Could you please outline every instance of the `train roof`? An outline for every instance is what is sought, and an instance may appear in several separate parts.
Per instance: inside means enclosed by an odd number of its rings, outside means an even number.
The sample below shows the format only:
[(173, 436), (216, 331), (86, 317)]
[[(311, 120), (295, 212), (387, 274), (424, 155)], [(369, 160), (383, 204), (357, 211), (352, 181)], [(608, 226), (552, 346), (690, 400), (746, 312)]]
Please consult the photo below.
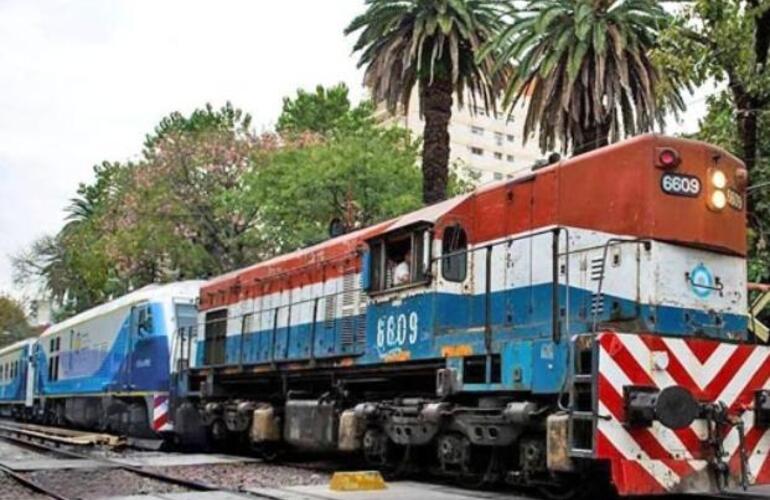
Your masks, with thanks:
[(584, 165), (588, 162), (612, 168), (612, 164), (606, 162), (606, 158), (626, 149), (630, 151), (653, 146), (660, 142), (700, 148), (705, 146), (710, 150), (716, 150), (735, 161), (739, 160), (720, 148), (703, 142), (654, 134), (645, 134), (562, 160), (516, 173), (513, 177), (480, 186), (468, 193), (417, 210), (389, 220), (330, 239), (316, 245), (290, 252), (214, 278), (201, 287), (200, 309), (205, 310), (225, 305), (228, 301), (227, 294), (239, 294), (238, 290), (270, 278), (279, 278), (320, 263), (335, 263), (341, 259), (345, 259), (362, 247), (365, 242), (399, 228), (411, 226), (421, 222), (438, 223), (441, 218), (462, 209), (461, 204), (498, 190), (505, 190), (516, 184), (538, 177), (550, 175), (557, 171), (574, 166)]
[(36, 338), (32, 337), (34, 338), (29, 338), (18, 341), (11, 344), (0, 349), (0, 356), (12, 352), (19, 350), (26, 346), (34, 344), (36, 342)]
[(471, 194), (466, 194), (451, 198), (430, 206), (425, 207), (398, 217), (327, 240), (312, 246), (296, 250), (214, 278), (206, 283), (205, 287), (216, 286), (247, 275), (251, 277), (258, 278), (277, 272), (286, 271), (294, 267), (298, 260), (304, 260), (310, 263), (320, 260), (327, 260), (331, 257), (343, 255), (355, 250), (361, 242), (371, 239), (390, 231), (422, 222), (433, 223), (442, 215), (448, 212), (468, 198)]
[(197, 297), (200, 286), (206, 282), (198, 280), (191, 280), (164, 284), (151, 284), (106, 303), (80, 313), (66, 320), (51, 326), (39, 336), (43, 338), (58, 333), (73, 326), (135, 304), (158, 298), (188, 298), (193, 299)]

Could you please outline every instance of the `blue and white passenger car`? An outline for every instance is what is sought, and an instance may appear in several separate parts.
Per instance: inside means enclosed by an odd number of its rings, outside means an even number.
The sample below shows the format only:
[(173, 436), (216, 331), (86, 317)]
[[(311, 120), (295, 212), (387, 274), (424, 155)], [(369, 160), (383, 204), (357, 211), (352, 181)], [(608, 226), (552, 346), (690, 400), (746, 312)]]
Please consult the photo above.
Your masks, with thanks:
[(25, 339), (0, 349), (0, 414), (7, 416), (20, 416), (31, 409), (33, 401), (34, 366), (31, 362), (31, 354), (37, 339)]
[(35, 353), (35, 362), (37, 369), (36, 412), (45, 422), (101, 429), (141, 436), (150, 436), (173, 430), (168, 416), (169, 390), (179, 363), (183, 358), (184, 348), (178, 341), (177, 332), (195, 324), (196, 300), (201, 282), (186, 281), (163, 285), (151, 285), (77, 315), (47, 329), (39, 338)]

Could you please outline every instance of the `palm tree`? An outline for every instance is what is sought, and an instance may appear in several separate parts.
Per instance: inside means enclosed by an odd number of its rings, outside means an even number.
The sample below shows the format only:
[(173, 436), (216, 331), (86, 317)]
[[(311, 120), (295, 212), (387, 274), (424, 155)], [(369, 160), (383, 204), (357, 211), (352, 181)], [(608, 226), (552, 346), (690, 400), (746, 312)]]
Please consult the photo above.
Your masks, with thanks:
[(503, 106), (512, 107), (528, 96), (529, 100), (524, 127), (525, 139), (539, 132), (539, 145), (543, 151), (559, 148), (566, 152), (571, 148), (577, 154), (617, 141), (622, 134), (631, 135), (652, 130), (656, 124), (662, 127), (665, 110), (677, 111), (684, 109), (679, 82), (664, 81), (665, 76), (650, 58), (661, 30), (669, 23), (669, 17), (656, 0), (531, 0), (524, 8), (511, 13), (512, 21), (481, 54), (496, 53), (502, 65), (515, 60), (516, 68), (504, 94)]
[(475, 111), (478, 97), (486, 111), (496, 112), (496, 100), (503, 87), (506, 66), (502, 65), (499, 72), (493, 72), (495, 60), (491, 51), (484, 57), (476, 58), (477, 53), (504, 27), (502, 18), (508, 3), (498, 0), (366, 0), (367, 10), (352, 21), (345, 31), (347, 35), (361, 30), (353, 51), (361, 51), (359, 67), (365, 66), (364, 82), (372, 91), (374, 99), (379, 102), (384, 101), (392, 113), (400, 103), (406, 111), (413, 88), (419, 84), (420, 113), (425, 119), (422, 156), (423, 176), (423, 200), (427, 205), (446, 198), (449, 156), (449, 137), (448, 126), (451, 116), (454, 93), (460, 105), (464, 105), (464, 98), (469, 94)]

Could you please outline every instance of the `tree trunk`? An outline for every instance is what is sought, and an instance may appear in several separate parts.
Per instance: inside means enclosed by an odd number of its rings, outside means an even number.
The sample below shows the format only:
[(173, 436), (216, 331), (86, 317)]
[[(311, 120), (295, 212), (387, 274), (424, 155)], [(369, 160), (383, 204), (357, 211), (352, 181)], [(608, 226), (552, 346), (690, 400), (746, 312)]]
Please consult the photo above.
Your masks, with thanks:
[(752, 97), (743, 84), (735, 75), (733, 71), (728, 71), (729, 79), (729, 88), (733, 96), (737, 114), (736, 121), (742, 149), (742, 159), (750, 173), (755, 163), (758, 145), (757, 140), (758, 129), (757, 128), (757, 110), (761, 104), (756, 99)]
[(425, 122), (423, 136), (422, 167), (423, 175), (423, 200), (426, 205), (434, 204), (447, 198), (447, 192), (450, 147), (449, 143), (450, 139), (448, 128), (452, 110), (452, 86), (450, 80), (437, 78), (431, 83), (425, 80), (420, 83), (420, 99)]

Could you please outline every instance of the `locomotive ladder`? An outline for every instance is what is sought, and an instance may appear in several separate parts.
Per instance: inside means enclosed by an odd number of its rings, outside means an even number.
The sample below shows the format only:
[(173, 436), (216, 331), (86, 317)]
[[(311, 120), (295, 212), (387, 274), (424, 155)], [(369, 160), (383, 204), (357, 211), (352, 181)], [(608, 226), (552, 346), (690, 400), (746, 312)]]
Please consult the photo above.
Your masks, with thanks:
[(595, 365), (594, 346), (595, 334), (586, 334), (575, 337), (570, 348), (572, 352), (569, 374), (568, 408), (569, 412), (569, 445), (570, 455), (575, 458), (592, 458), (594, 453), (594, 435), (597, 416), (597, 409), (594, 371)]
[(567, 409), (569, 416), (569, 443), (570, 455), (575, 458), (592, 458), (595, 453), (595, 437), (597, 421), (604, 416), (598, 414), (598, 399), (595, 376), (598, 372), (598, 349), (596, 339), (604, 312), (604, 294), (603, 287), (606, 276), (608, 259), (611, 247), (624, 244), (640, 245), (649, 243), (644, 239), (610, 238), (604, 244), (600, 257), (591, 259), (590, 266), (591, 280), (596, 283), (596, 291), (591, 295), (590, 308), (591, 331), (573, 337), (570, 347), (570, 365), (568, 369), (568, 383), (569, 405)]

